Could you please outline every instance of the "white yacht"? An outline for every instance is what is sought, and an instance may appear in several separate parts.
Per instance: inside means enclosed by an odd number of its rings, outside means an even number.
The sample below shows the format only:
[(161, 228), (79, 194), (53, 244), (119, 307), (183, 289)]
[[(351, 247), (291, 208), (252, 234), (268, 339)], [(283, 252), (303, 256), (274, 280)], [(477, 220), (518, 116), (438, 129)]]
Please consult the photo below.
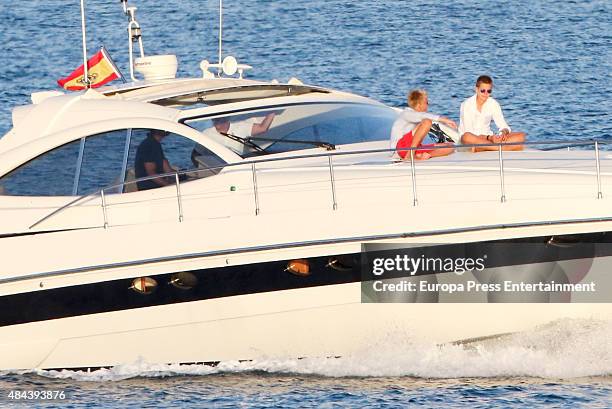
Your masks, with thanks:
[[(71, 94), (51, 92), (33, 94), (33, 104), (13, 109), (13, 128), (0, 139), (0, 241), (2, 253), (0, 280), (0, 369), (107, 367), (142, 359), (152, 363), (188, 363), (267, 358), (347, 356), (399, 330), (409, 339), (447, 343), (511, 333), (564, 318), (612, 319), (612, 286), (609, 266), (612, 223), (612, 156), (597, 143), (586, 149), (537, 150), (530, 144), (524, 151), (476, 153), (460, 149), (450, 156), (422, 161), (400, 161), (388, 148), (389, 133), (398, 110), (364, 97), (316, 86), (210, 75), (205, 64), (202, 78), (182, 79), (167, 75)], [(411, 252), (413, 260), (447, 253), (481, 260), (485, 268), (443, 269), (386, 275), (373, 271), (374, 260)], [(155, 176), (142, 175), (141, 145), (160, 133), (161, 148), (173, 171)], [(575, 287), (505, 291), (505, 281)], [(250, 135), (232, 131), (246, 126)], [(481, 287), (459, 290), (458, 284), (469, 285)]]

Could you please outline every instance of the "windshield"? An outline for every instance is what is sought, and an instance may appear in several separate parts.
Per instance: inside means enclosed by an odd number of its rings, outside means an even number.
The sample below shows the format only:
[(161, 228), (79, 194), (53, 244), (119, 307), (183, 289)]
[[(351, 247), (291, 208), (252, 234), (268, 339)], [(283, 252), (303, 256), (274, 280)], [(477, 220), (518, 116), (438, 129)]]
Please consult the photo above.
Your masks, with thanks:
[(325, 149), (332, 149), (337, 145), (389, 139), (391, 128), (398, 114), (394, 109), (385, 106), (349, 103), (302, 103), (277, 106), (212, 117), (187, 119), (185, 123), (201, 132), (205, 137), (215, 140), (243, 157), (247, 157), (319, 147)]

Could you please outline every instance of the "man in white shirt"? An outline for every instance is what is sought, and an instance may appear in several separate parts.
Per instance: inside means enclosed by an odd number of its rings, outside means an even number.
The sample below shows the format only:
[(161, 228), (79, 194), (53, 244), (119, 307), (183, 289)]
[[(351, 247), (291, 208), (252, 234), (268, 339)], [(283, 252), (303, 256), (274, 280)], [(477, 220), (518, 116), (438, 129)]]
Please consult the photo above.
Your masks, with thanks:
[[(212, 120), (213, 126), (203, 131), (204, 135), (229, 148), (241, 155), (254, 149), (257, 150), (258, 146), (254, 143), (250, 142), (248, 138), (267, 132), (270, 127), (275, 116), (275, 112), (271, 112), (264, 117), (252, 117), (241, 120), (232, 121), (230, 117), (215, 118)], [(202, 148), (196, 144), (195, 152), (196, 156)]]
[[(423, 139), (428, 133), (432, 125), (432, 121), (437, 121), (445, 124), (455, 129), (458, 127), (455, 122), (445, 117), (427, 112), (428, 106), (428, 98), (426, 90), (412, 90), (408, 95), (408, 103), (409, 107), (403, 111), (394, 123), (391, 131), (390, 148), (395, 149), (415, 148), (418, 147), (431, 148), (435, 146), (441, 148), (433, 149), (419, 149), (415, 150), (415, 159), (428, 159), (432, 157), (449, 155), (454, 152), (454, 145), (450, 143), (422, 144)], [(406, 150), (398, 150), (397, 153), (402, 159), (410, 158), (410, 151)]]
[[(512, 132), (505, 120), (500, 106), (498, 102), (490, 96), (493, 89), (493, 81), (490, 76), (483, 75), (477, 78), (475, 89), (476, 93), (461, 104), (459, 132), (462, 144), (493, 144), (520, 143), (525, 141), (526, 134), (523, 132)], [(483, 146), (471, 148), (473, 152), (492, 150), (498, 150), (498, 146)], [(506, 145), (502, 146), (502, 150), (523, 150), (523, 145)], [(499, 134), (494, 134), (490, 127), (491, 120), (493, 120), (499, 130)]]

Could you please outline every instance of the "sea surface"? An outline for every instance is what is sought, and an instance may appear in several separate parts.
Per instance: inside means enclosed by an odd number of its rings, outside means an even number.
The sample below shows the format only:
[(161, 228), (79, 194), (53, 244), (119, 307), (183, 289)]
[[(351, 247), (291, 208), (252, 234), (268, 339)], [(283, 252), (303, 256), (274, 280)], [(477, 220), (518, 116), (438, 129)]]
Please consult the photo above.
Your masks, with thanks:
[[(250, 78), (286, 80), (294, 76), (305, 82), (362, 94), (394, 106), (403, 106), (408, 89), (425, 87), (430, 93), (430, 110), (457, 119), (461, 101), (472, 94), (476, 76), (489, 73), (495, 80), (494, 96), (502, 105), (507, 120), (514, 129), (526, 131), (530, 140), (612, 138), (612, 4), (609, 0), (577, 1), (529, 0), (489, 1), (342, 1), (334, 0), (288, 1), (224, 0), (224, 52), (253, 67)], [(0, 405), (60, 407), (401, 407), (612, 407), (612, 329), (609, 323), (567, 320), (516, 335), (512, 339), (475, 346), (436, 346), (390, 338), (388, 344), (376, 345), (353, 356), (336, 359), (270, 360), (258, 362), (229, 362), (216, 366), (160, 366), (138, 361), (115, 368), (89, 372), (56, 372), (0, 373)], [(55, 82), (82, 63), (79, 0), (0, 1), (0, 136), (11, 128), (11, 108), (29, 103), (31, 92), (58, 88)], [(200, 60), (217, 61), (218, 2), (209, 0), (131, 0), (142, 28), (146, 54), (174, 53), (179, 57), (179, 76), (198, 76)], [(104, 44), (123, 72), (127, 73), (126, 21), (118, 0), (88, 0), (86, 4), (89, 55)], [(16, 402), (7, 398), (9, 391), (64, 390), (64, 400)]]

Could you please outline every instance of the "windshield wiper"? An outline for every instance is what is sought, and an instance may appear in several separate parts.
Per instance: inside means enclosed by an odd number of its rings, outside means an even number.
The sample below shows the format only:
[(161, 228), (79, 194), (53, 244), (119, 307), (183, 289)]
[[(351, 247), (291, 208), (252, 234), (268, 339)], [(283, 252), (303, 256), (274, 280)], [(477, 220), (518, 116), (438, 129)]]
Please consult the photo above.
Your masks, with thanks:
[(252, 138), (244, 138), (228, 133), (226, 133), (220, 132), (220, 134), (240, 143), (241, 143), (254, 149), (259, 152), (267, 152), (262, 148), (258, 145), (251, 141)]
[[(283, 142), (301, 144), (307, 144), (315, 146), (324, 148), (327, 150), (335, 150), (335, 145), (331, 143), (327, 142), (317, 141), (299, 140), (277, 139), (258, 137), (246, 138), (249, 140), (258, 140), (266, 142), (273, 142), (278, 143)], [(270, 147), (268, 146), (266, 149)], [(270, 145), (271, 146), (274, 144)]]

